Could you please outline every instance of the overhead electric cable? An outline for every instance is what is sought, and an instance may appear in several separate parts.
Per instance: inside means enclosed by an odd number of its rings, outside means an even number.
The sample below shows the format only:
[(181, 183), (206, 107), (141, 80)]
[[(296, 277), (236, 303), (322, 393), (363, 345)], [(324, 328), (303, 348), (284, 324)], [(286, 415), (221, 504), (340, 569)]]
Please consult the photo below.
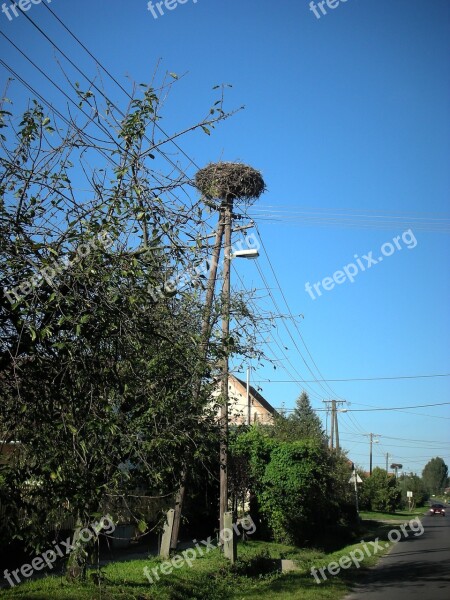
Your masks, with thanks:
[[(363, 378), (351, 378), (329, 379), (322, 379), (317, 381), (328, 382), (346, 382), (369, 381), (398, 380), (418, 379), (425, 378), (429, 378), (450, 377), (450, 374), (426, 374), (422, 375), (402, 376), (373, 377)], [(280, 380), (259, 380), (258, 383), (292, 383), (292, 381)], [(310, 382), (317, 380), (306, 380)]]
[[(44, 3), (45, 7), (64, 28), (88, 54), (95, 62), (110, 78), (122, 91), (125, 94), (133, 101), (133, 97), (129, 93), (115, 77), (111, 73), (92, 53), (86, 46), (58, 16), (50, 7), (49, 5)], [(196, 163), (174, 140), (169, 140), (197, 169), (201, 169)], [(155, 125), (158, 130), (165, 135), (168, 140), (170, 137), (156, 121)]]
[[(94, 89), (124, 118), (126, 116), (124, 112), (101, 90), (67, 55), (42, 29), (39, 25), (38, 26), (29, 15), (22, 11), (23, 14), (26, 18), (45, 38), (77, 71), (81, 76), (85, 78)], [(189, 179), (186, 173), (179, 168), (168, 156), (161, 152), (161, 153), (166, 160), (185, 177)], [(160, 152), (159, 146), (168, 141), (168, 139), (164, 142), (153, 143), (145, 136), (144, 136), (152, 145), (151, 150), (155, 150)]]

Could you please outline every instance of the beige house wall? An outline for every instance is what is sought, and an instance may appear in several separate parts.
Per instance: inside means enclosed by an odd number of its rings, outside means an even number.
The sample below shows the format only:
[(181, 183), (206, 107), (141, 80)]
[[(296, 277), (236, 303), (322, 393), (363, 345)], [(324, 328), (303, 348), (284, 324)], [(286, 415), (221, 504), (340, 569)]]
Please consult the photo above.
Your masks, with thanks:
[[(246, 385), (242, 383), (234, 376), (230, 374), (229, 381), (229, 410), (229, 424), (246, 424), (248, 416), (248, 409)], [(271, 410), (264, 406), (252, 392), (252, 388), (250, 388), (250, 419), (251, 423), (258, 422), (264, 424), (269, 424), (273, 423), (273, 415), (276, 411), (269, 405)], [(213, 394), (213, 398), (217, 398), (221, 395), (220, 384)]]

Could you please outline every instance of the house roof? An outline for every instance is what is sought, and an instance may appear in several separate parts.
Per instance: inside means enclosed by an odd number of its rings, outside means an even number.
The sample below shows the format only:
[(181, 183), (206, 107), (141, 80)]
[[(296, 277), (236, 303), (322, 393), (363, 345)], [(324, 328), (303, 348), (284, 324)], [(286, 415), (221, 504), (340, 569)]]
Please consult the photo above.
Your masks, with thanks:
[[(275, 408), (257, 391), (254, 387), (250, 385), (249, 388), (250, 395), (264, 408), (271, 414), (274, 415), (278, 414)], [(238, 378), (234, 375), (229, 375), (241, 384), (241, 385), (246, 391), (247, 387), (246, 382)]]

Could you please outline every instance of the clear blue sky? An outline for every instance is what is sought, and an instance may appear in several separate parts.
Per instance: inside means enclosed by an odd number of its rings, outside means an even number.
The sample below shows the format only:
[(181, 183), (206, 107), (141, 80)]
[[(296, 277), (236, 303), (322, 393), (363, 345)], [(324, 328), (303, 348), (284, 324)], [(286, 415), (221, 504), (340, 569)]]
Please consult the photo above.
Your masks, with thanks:
[[(144, 0), (79, 0), (72, 2), (53, 0), (49, 5), (123, 84), (149, 81), (160, 58), (161, 69), (187, 75), (178, 83), (167, 103), (162, 124), (171, 132), (200, 119), (214, 100), (213, 84), (231, 83), (226, 102), (228, 109), (245, 105), (245, 109), (218, 127), (210, 138), (197, 132), (182, 139), (183, 148), (200, 166), (215, 160), (241, 160), (261, 170), (269, 187), (252, 212), (291, 312), (299, 316), (298, 325), (313, 359), (326, 379), (360, 378), (449, 373), (449, 236), (436, 230), (449, 223), (450, 155), (449, 79), (450, 63), (450, 3), (446, 0), (349, 0), (316, 19), (307, 0), (189, 0), (155, 19)], [(363, 433), (381, 434), (374, 451), (374, 464), (385, 465), (384, 452), (408, 470), (419, 471), (430, 458), (439, 455), (450, 465), (450, 411), (448, 405), (400, 412), (350, 412), (340, 415), (342, 445), (350, 450), (350, 457), (367, 469), (369, 444)], [(450, 378), (330, 383), (332, 389), (311, 383), (313, 407), (323, 408), (321, 400), (339, 396), (349, 401), (348, 409), (380, 408), (447, 402)], [(316, 377), (320, 377), (290, 320), (285, 320), (293, 341), (279, 318), (267, 351), (282, 360), (276, 338), (291, 362), (278, 367), (253, 365), (252, 380), (261, 383), (265, 397), (275, 406), (292, 409), (302, 386), (285, 380), (312, 377), (295, 347), (296, 343)], [(412, 228), (417, 245), (409, 250), (405, 245), (383, 261), (313, 300), (304, 287), (324, 279), (370, 251), (378, 259), (381, 246), (409, 228), (413, 216), (418, 226)], [(50, 46), (25, 18), (0, 14), (0, 28), (55, 80), (67, 88)], [(28, 13), (91, 77), (96, 74), (96, 66), (42, 5), (32, 5)], [(65, 107), (63, 97), (1, 38), (0, 55), (57, 107)], [(306, 209), (362, 215), (365, 227), (357, 226), (353, 216), (345, 227), (341, 217), (333, 226), (299, 221), (299, 211)], [(258, 261), (282, 313), (288, 312), (264, 252)], [(235, 265), (249, 287), (266, 288), (254, 263)], [(28, 94), (16, 81), (7, 93), (19, 104)], [(120, 90), (105, 79), (105, 87), (114, 100), (124, 105), (126, 100)], [(394, 226), (375, 227), (376, 215), (390, 218)], [(260, 300), (260, 308), (277, 312), (269, 297)], [(62, 61), (70, 77), (73, 70)], [(3, 83), (7, 75), (1, 67)]]

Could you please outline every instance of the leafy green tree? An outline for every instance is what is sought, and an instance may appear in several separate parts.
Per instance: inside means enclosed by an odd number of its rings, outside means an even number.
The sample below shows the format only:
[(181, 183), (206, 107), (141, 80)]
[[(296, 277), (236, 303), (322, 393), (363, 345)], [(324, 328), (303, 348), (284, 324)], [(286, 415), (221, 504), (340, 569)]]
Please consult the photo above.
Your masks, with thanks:
[(422, 473), (422, 479), (427, 492), (431, 495), (435, 495), (442, 494), (447, 483), (448, 473), (448, 467), (442, 458), (438, 457), (435, 457), (428, 462), (425, 466)]
[(404, 506), (408, 506), (408, 501), (407, 492), (409, 491), (413, 492), (413, 499), (416, 505), (419, 506), (423, 505), (428, 498), (428, 494), (426, 490), (422, 479), (414, 473), (402, 474), (398, 479), (398, 485), (401, 491), (402, 497), (402, 502)]
[(368, 508), (374, 511), (387, 512), (394, 512), (399, 506), (401, 498), (401, 492), (397, 484), (395, 477), (388, 475), (384, 469), (376, 467), (373, 471), (371, 476), (364, 480), (362, 485), (363, 489), (362, 493), (367, 499), (370, 505)]
[[(126, 115), (115, 115), (112, 106), (106, 106), (99, 133), (96, 120), (89, 119), (84, 127), (74, 120), (63, 122), (34, 101), (17, 121), (7, 110), (0, 110), (0, 128), (4, 154), (0, 161), (0, 287), (4, 290), (0, 300), (0, 439), (20, 441), (13, 459), (0, 466), (2, 503), (9, 517), (1, 524), (3, 540), (19, 538), (35, 551), (43, 547), (51, 530), (69, 516), (75, 516), (79, 527), (88, 526), (99, 512), (119, 512), (122, 505), (129, 505), (137, 491), (166, 496), (176, 490), (180, 477), (180, 456), (190, 449), (200, 464), (204, 438), (216, 429), (208, 409), (210, 367), (200, 359), (201, 277), (184, 277), (182, 294), (177, 289), (178, 274), (192, 274), (188, 267), (200, 264), (205, 257), (201, 239), (202, 207), (185, 206), (173, 192), (187, 180), (156, 171), (164, 156), (158, 153), (162, 142), (153, 140), (155, 122), (160, 119), (158, 97), (154, 90), (146, 88), (132, 101)], [(76, 91), (80, 107), (99, 115), (99, 105), (91, 92)], [(191, 128), (204, 128), (225, 117), (219, 102), (207, 118)], [(74, 577), (84, 571), (85, 556), (83, 547), (71, 563)], [(132, 509), (132, 518), (141, 531), (145, 531), (144, 514)], [(206, 382), (200, 394), (192, 393), (200, 376)], [(214, 362), (216, 348), (212, 345), (207, 359)], [(196, 249), (186, 252), (187, 239)]]

